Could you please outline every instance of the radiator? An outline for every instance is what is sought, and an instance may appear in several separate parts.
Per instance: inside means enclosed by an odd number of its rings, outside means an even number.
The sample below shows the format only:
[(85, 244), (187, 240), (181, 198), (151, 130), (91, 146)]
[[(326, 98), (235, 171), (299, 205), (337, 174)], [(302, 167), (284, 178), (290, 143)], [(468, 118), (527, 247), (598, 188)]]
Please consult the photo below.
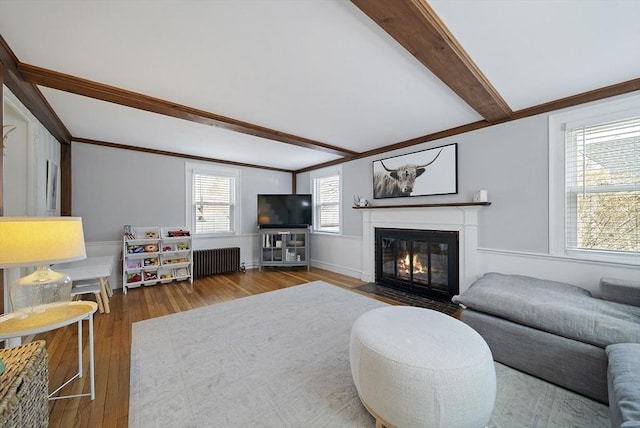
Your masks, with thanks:
[(232, 247), (230, 248), (225, 248), (198, 250), (193, 251), (193, 262), (194, 278), (221, 273), (235, 272), (240, 270), (240, 247)]

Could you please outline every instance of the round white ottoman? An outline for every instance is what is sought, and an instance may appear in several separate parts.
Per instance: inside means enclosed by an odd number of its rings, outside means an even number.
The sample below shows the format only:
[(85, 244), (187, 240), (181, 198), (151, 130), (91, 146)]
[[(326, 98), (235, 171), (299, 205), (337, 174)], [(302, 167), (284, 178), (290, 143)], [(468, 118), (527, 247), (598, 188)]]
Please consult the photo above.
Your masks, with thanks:
[(439, 312), (415, 307), (390, 306), (371, 310), (360, 316), (353, 325), (350, 340), (350, 360), (352, 375), (360, 398), (366, 408), (377, 420), (376, 426), (399, 427), (485, 427), (493, 412), (496, 390), (495, 367), (489, 347), (479, 334), (461, 321)]

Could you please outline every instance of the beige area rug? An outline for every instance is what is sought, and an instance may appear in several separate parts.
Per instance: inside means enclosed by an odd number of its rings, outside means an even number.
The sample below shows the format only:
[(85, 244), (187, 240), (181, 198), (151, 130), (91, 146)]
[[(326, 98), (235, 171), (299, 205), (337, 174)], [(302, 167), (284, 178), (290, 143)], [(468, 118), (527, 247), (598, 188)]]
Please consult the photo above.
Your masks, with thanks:
[[(131, 360), (129, 426), (134, 427), (373, 427), (376, 423), (360, 403), (350, 373), (348, 349), (351, 326), (357, 317), (366, 311), (386, 304), (319, 281), (185, 312), (135, 323), (133, 329)], [(607, 407), (501, 365), (497, 364), (498, 395), (490, 427), (608, 427)]]

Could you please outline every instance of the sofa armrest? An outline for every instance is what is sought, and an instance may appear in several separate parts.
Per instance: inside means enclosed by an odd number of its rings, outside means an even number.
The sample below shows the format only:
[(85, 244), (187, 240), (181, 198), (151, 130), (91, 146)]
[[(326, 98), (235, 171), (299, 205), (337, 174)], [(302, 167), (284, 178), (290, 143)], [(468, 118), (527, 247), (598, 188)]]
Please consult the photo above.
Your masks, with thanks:
[(606, 351), (608, 359), (607, 377), (611, 427), (631, 428), (640, 426), (640, 358), (640, 343), (620, 343), (607, 346)]
[(600, 281), (599, 288), (599, 293), (601, 299), (640, 307), (640, 281), (634, 281), (603, 277)]

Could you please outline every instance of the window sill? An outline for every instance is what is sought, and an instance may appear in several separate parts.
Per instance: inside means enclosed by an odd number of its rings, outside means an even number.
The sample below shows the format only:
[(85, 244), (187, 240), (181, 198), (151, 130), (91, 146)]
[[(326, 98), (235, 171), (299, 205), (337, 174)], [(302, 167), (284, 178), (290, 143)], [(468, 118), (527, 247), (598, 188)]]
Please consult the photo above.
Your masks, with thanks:
[(342, 234), (341, 231), (334, 232), (315, 230), (311, 230), (312, 235), (313, 234), (320, 235), (334, 236), (338, 236)]
[(640, 266), (640, 255), (636, 254), (621, 254), (603, 251), (567, 250), (564, 254), (558, 254), (558, 256), (570, 259), (582, 261), (595, 262), (611, 264), (616, 264), (630, 266)]
[(235, 232), (209, 232), (211, 233), (206, 233), (192, 234), (192, 239), (207, 238), (228, 237), (232, 237), (237, 235), (237, 233)]

